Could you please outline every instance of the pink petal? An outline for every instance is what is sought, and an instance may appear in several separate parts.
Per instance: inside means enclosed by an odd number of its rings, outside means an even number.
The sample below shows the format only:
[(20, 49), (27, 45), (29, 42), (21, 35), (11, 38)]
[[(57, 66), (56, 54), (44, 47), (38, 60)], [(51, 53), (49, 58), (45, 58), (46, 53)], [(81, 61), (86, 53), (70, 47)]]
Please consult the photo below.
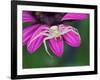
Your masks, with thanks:
[[(33, 41), (32, 42), (29, 46), (27, 44), (27, 50), (30, 51), (28, 52), (32, 54), (33, 53), (41, 46), (43, 42), (44, 36), (41, 36), (39, 37)], [(28, 43), (29, 45), (30, 40)]]
[(36, 21), (34, 16), (33, 16), (31, 12), (27, 11), (23, 11), (22, 18), (24, 23), (25, 22), (35, 22)]
[(42, 45), (44, 37), (46, 36), (42, 35), (34, 40), (33, 40), (35, 36), (36, 36), (43, 31), (45, 31), (47, 27), (46, 25), (42, 25), (40, 26), (39, 27), (32, 35), (30, 39), (27, 44), (27, 50), (31, 53), (35, 52), (38, 48)]
[(22, 40), (24, 45), (28, 43), (27, 42), (30, 38), (34, 32), (35, 30), (36, 32), (36, 30), (39, 26), (39, 24), (35, 24), (37, 25), (30, 26), (23, 29), (23, 40)]
[(66, 20), (83, 20), (87, 18), (88, 16), (88, 14), (78, 13), (67, 13), (69, 14), (65, 14), (63, 18), (62, 17), (61, 21)]
[(50, 39), (49, 40), (49, 44), (50, 48), (57, 57), (61, 57), (64, 51), (64, 48), (63, 41), (62, 37), (57, 38), (55, 39), (56, 38)]
[(66, 43), (67, 44), (73, 47), (79, 47), (81, 42), (80, 35), (79, 35), (74, 32), (71, 31), (69, 32), (64, 35), (63, 36)]

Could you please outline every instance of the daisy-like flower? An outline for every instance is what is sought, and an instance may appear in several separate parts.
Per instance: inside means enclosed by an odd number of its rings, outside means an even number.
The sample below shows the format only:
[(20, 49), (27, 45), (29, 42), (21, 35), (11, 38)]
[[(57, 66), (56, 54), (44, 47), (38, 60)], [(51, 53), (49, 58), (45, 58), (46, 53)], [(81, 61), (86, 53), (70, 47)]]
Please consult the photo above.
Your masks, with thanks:
[(74, 47), (79, 47), (81, 43), (81, 38), (79, 33), (77, 29), (70, 25), (68, 25), (64, 24), (64, 21), (71, 21), (73, 20), (78, 21), (86, 19), (88, 16), (88, 14), (76, 13), (57, 13), (41, 12), (34, 12), (34, 13), (27, 11), (23, 11), (22, 18), (24, 23), (25, 22), (30, 22), (33, 24), (30, 26), (28, 26), (23, 29), (23, 44), (26, 45), (27, 49), (30, 54), (34, 53), (42, 44), (43, 42), (45, 50), (50, 56), (50, 54), (47, 47), (46, 42), (47, 40), (49, 45), (49, 46), (52, 51), (57, 57), (61, 57), (64, 51), (64, 42), (68, 45)]

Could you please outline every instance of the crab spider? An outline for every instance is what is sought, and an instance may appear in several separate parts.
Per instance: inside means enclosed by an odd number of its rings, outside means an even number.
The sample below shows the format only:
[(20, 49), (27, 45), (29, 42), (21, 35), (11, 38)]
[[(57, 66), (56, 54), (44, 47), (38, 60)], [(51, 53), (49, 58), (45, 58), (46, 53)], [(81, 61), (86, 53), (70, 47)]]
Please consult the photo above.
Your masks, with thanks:
[[(42, 27), (37, 30), (37, 31), (41, 30), (41, 32), (37, 35), (35, 34), (33, 34), (32, 38), (28, 46), (32, 43), (32, 41), (36, 39), (41, 36), (46, 36), (43, 40), (44, 47), (46, 52), (47, 52), (49, 56), (51, 56), (49, 52), (46, 44), (46, 40), (54, 38), (57, 39), (55, 38), (60, 37), (61, 39), (61, 35), (63, 35), (71, 31), (78, 35), (80, 38), (80, 36), (77, 29), (72, 27), (73, 26), (69, 26), (65, 27), (62, 23), (61, 25), (56, 26), (58, 25), (52, 26), (49, 28), (46, 27), (42, 28)], [(44, 30), (46, 31), (42, 31), (42, 30)]]

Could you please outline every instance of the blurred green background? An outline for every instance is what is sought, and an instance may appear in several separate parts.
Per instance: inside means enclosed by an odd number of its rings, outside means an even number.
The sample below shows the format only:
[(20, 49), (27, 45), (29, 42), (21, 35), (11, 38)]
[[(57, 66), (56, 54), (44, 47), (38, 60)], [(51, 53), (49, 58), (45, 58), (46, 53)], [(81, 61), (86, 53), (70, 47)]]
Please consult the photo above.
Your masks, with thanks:
[[(77, 66), (84, 66), (89, 65), (89, 17), (88, 19), (80, 21), (72, 21), (66, 22), (66, 23), (75, 27), (78, 29), (81, 37), (81, 46), (77, 48), (72, 48), (74, 47), (69, 46), (66, 44), (64, 44), (64, 52), (62, 56), (62, 57), (59, 58), (55, 56), (49, 48), (48, 46), (48, 48), (53, 57), (50, 57), (45, 51), (43, 44), (42, 45), (37, 51), (32, 54), (29, 54), (26, 48), (26, 46), (23, 46), (23, 68), (38, 68), (57, 67)], [(27, 27), (28, 26), (32, 24), (30, 23), (23, 23), (23, 27)], [(48, 42), (47, 43), (48, 45)]]

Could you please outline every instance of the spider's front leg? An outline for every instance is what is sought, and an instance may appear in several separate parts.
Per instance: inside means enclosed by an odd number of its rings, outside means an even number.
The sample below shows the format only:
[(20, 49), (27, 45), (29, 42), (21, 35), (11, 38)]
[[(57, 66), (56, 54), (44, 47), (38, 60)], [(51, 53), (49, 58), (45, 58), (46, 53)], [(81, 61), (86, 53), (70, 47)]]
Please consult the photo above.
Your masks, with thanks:
[(60, 34), (63, 35), (71, 31), (80, 36), (78, 30), (75, 28), (71, 26), (67, 26), (69, 27), (62, 27), (58, 28), (60, 29)]
[(32, 37), (29, 44), (28, 45), (29, 47), (31, 43), (35, 40), (41, 36), (48, 36), (48, 32), (47, 34), (48, 31), (43, 31), (39, 33), (35, 36), (33, 37)]
[(48, 36), (48, 33), (46, 33), (50, 31), (44, 31), (42, 32), (41, 32), (32, 39), (34, 40), (41, 36)]
[(47, 40), (55, 37), (52, 35), (48, 35), (48, 37), (44, 38), (43, 43), (44, 43), (45, 51), (49, 54), (47, 55), (51, 56), (47, 48), (46, 41)]

